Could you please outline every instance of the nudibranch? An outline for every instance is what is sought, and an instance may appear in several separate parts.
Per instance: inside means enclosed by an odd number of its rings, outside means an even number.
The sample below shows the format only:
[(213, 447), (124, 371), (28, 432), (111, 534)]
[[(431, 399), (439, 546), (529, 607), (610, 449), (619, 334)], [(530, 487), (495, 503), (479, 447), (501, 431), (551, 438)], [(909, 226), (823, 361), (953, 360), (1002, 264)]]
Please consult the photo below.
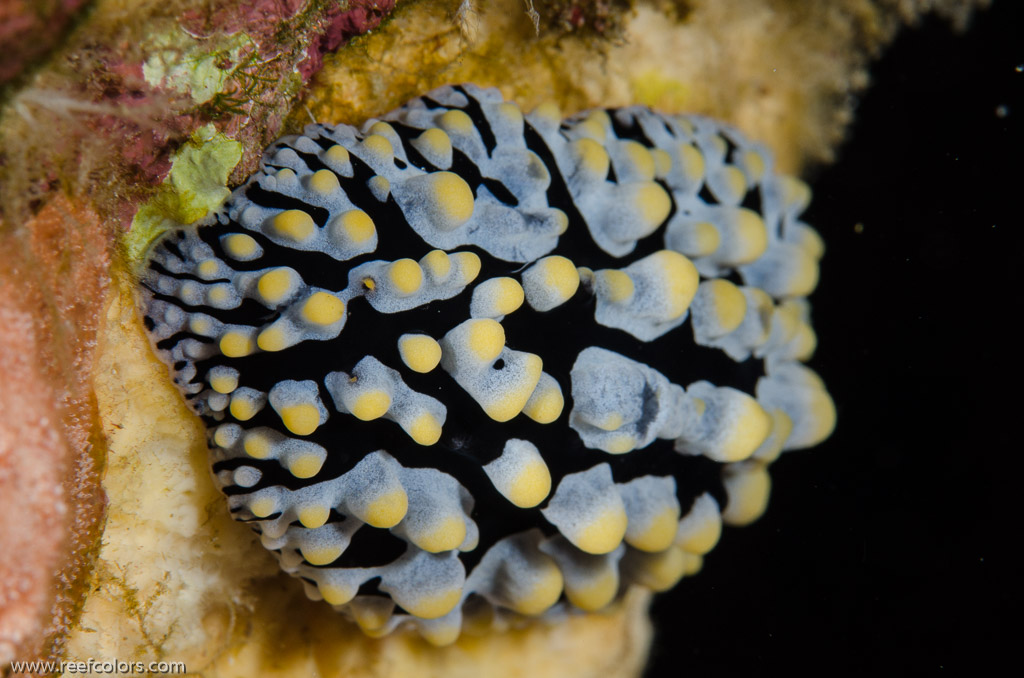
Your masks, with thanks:
[(325, 600), (375, 637), (411, 624), (432, 644), (449, 644), (465, 629), (492, 628), (520, 617), (603, 609), (632, 584), (663, 591), (699, 568), (725, 524), (746, 524), (762, 513), (770, 489), (766, 467), (783, 451), (813, 446), (831, 433), (835, 409), (819, 377), (804, 364), (816, 347), (806, 297), (816, 285), (823, 241), (799, 216), (811, 197), (805, 183), (774, 172), (770, 153), (729, 126), (698, 116), (661, 115), (643, 107), (591, 111), (563, 120), (555, 106), (543, 105), (525, 115), (494, 90), (465, 85), (438, 89), (362, 127), (310, 125), (302, 135), (283, 138), (266, 151), (261, 168), (210, 219), (165, 233), (151, 249), (141, 283), (145, 327), (187, 401), (207, 426), (213, 473), (235, 518), (250, 525), (288, 573), (302, 580), (308, 597)]

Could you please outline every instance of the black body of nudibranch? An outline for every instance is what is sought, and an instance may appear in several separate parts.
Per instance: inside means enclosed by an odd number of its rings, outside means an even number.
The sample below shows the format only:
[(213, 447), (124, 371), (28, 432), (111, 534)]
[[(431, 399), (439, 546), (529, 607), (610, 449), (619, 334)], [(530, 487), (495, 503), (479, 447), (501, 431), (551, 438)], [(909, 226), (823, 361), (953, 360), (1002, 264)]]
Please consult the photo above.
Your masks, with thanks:
[(410, 622), (432, 643), (451, 643), (465, 625), (562, 610), (603, 608), (634, 582), (661, 591), (697, 569), (725, 523), (746, 523), (761, 513), (768, 491), (767, 465), (784, 450), (808, 447), (829, 434), (835, 410), (818, 377), (803, 364), (816, 345), (804, 298), (815, 286), (822, 243), (798, 217), (810, 198), (806, 185), (773, 172), (769, 153), (729, 127), (704, 118), (662, 115), (640, 107), (588, 112), (564, 121), (552, 106), (525, 115), (494, 91), (466, 85), (439, 89), (364, 127), (314, 125), (269, 147), (261, 168), (210, 220), (165, 234), (152, 249), (142, 281), (146, 327), (191, 406), (208, 426), (213, 471), (237, 520), (247, 522), (312, 598), (326, 600), (375, 636)]

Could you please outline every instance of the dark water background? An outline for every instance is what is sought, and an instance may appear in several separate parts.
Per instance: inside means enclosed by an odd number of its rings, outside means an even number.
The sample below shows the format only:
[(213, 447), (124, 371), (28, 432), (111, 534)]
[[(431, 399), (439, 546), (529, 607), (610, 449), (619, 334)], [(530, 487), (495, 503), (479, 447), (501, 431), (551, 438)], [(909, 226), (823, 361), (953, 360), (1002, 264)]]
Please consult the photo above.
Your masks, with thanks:
[(856, 121), (836, 163), (810, 177), (815, 197), (806, 219), (822, 233), (829, 248), (812, 306), (820, 346), (812, 365), (823, 375), (837, 403), (840, 424), (831, 439), (816, 450), (788, 455), (772, 467), (774, 489), (768, 513), (752, 527), (726, 530), (718, 547), (706, 558), (704, 571), (655, 602), (656, 640), (646, 677), (726, 675), (985, 675), (1020, 641), (1023, 571), (1014, 553), (1022, 534), (1019, 505), (1024, 494), (1024, 476), (1018, 472), (1022, 430), (1020, 321), (1024, 212), (1024, 89), (1024, 67), (1024, 1), (998, 0), (961, 35), (935, 17), (903, 33), (872, 70), (873, 84), (859, 101)]

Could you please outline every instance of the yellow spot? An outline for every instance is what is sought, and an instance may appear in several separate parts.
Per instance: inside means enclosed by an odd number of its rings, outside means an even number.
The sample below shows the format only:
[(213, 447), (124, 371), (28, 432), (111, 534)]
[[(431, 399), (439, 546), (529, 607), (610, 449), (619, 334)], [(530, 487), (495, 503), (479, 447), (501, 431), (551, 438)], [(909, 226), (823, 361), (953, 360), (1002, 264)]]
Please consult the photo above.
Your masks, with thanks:
[(578, 271), (572, 261), (563, 256), (556, 255), (543, 258), (538, 263), (543, 274), (544, 285), (550, 290), (554, 292), (560, 303), (566, 301), (572, 297), (578, 289), (580, 282)]
[(276, 305), (286, 300), (295, 290), (299, 283), (299, 276), (292, 268), (281, 267), (272, 270), (260, 276), (257, 285), (258, 292), (265, 302), (272, 305)]
[(521, 173), (536, 182), (545, 186), (549, 185), (550, 179), (550, 174), (546, 166), (541, 159), (536, 155), (531, 153), (525, 158), (525, 163), (518, 168)]
[(730, 263), (739, 264), (752, 262), (763, 254), (767, 246), (767, 232), (764, 222), (759, 214), (746, 208), (738, 208), (736, 222), (738, 244), (734, 246), (734, 251), (730, 257)]
[(390, 191), (390, 181), (385, 177), (380, 175), (376, 175), (367, 180), (367, 186), (378, 200), (383, 201), (386, 199)]
[(764, 443), (755, 452), (751, 458), (764, 463), (771, 463), (779, 457), (787, 440), (792, 433), (793, 425), (792, 420), (786, 412), (780, 409), (774, 409), (771, 414), (773, 424), (771, 433)]
[(449, 275), (451, 268), (451, 263), (450, 258), (447, 253), (442, 250), (432, 250), (422, 257), (420, 264), (428, 273), (431, 277), (438, 281), (443, 280)]
[(476, 279), (481, 269), (481, 262), (479, 256), (472, 252), (459, 252), (452, 255), (453, 257), (457, 257), (462, 274), (462, 278), (465, 285)]
[(312, 236), (315, 226), (311, 216), (304, 211), (292, 209), (284, 211), (274, 217), (272, 221), (272, 225), (276, 232), (280, 235), (296, 241), (303, 241)]
[(618, 591), (619, 581), (615, 568), (609, 568), (582, 586), (573, 586), (570, 582), (566, 583), (566, 595), (570, 603), (584, 611), (597, 611), (607, 606), (613, 599)]
[(667, 319), (672, 320), (678, 318), (684, 314), (690, 305), (699, 285), (699, 274), (691, 261), (679, 253), (669, 250), (662, 250), (650, 256), (657, 261), (661, 269), (664, 298), (667, 302)]
[(599, 422), (595, 422), (595, 425), (605, 431), (614, 431), (620, 429), (624, 422), (622, 414), (617, 412), (613, 412), (606, 415), (603, 420)]
[(822, 390), (826, 390), (825, 384), (820, 375), (810, 369), (805, 367), (804, 369), (800, 370), (801, 374), (801, 381), (807, 386)]
[[(825, 251), (825, 242), (815, 230), (808, 228), (803, 233), (800, 244), (809, 255), (816, 260), (821, 259)], [(856, 224), (855, 229), (859, 226), (862, 233), (863, 229), (863, 224)]]
[(282, 421), (288, 430), (295, 434), (304, 436), (313, 433), (320, 425), (321, 413), (315, 405), (309, 402), (282, 407), (279, 413)]
[(720, 170), (731, 195), (737, 200), (743, 197), (747, 192), (746, 178), (742, 171), (735, 166), (727, 165)]
[(365, 635), (370, 638), (382, 638), (389, 634), (386, 628), (382, 628), (380, 629), (362, 629)]
[(729, 148), (726, 141), (721, 135), (713, 135), (710, 139), (711, 146), (714, 146), (718, 156), (724, 156)]
[(192, 332), (199, 335), (208, 336), (213, 333), (213, 325), (209, 318), (204, 316), (192, 316), (189, 321), (189, 325)]
[(744, 153), (743, 158), (744, 164), (747, 170), (751, 182), (755, 183), (760, 181), (765, 171), (765, 165), (763, 157), (757, 151), (749, 150)]
[(612, 124), (609, 114), (604, 110), (599, 108), (591, 110), (586, 119), (587, 121), (591, 121), (597, 123), (604, 129), (611, 128)]
[(345, 604), (351, 601), (354, 597), (357, 591), (356, 589), (352, 588), (321, 583), (317, 586), (320, 593), (323, 598), (328, 604), (336, 606)]
[(481, 362), (489, 363), (497, 359), (505, 345), (505, 333), (501, 324), (492, 319), (478, 319), (470, 321), (467, 337), (468, 346)]
[(594, 111), (583, 121), (576, 125), (575, 130), (579, 133), (600, 143), (604, 143), (607, 136), (607, 126), (610, 124), (608, 116), (602, 111)]
[(443, 647), (453, 644), (464, 630), (464, 626), (452, 623), (438, 626), (424, 626), (418, 629), (418, 631), (426, 641), (435, 647)]
[(363, 284), (369, 291), (373, 291), (376, 287), (376, 283), (373, 279), (368, 277), (363, 280)]
[(485, 404), (483, 408), (486, 414), (492, 419), (499, 422), (504, 422), (510, 420), (522, 411), (536, 387), (542, 373), (543, 362), (537, 354), (527, 354), (519, 384), (511, 387), (495, 401)]
[(298, 519), (303, 526), (311, 529), (315, 529), (324, 525), (328, 519), (330, 514), (330, 509), (325, 506), (308, 506), (298, 509)]
[(695, 136), (696, 130), (692, 122), (684, 118), (676, 117), (674, 121), (676, 125), (682, 130), (684, 135), (688, 137), (692, 137)]
[(554, 422), (560, 415), (564, 407), (564, 397), (559, 388), (546, 388), (533, 393), (522, 411), (531, 419), (542, 424), (548, 424)]
[(684, 576), (691, 576), (696, 574), (701, 570), (703, 563), (703, 557), (699, 555), (688, 553), (684, 553), (685, 559)]
[(492, 278), (487, 284), (494, 291), (494, 301), (493, 310), (496, 315), (507, 315), (517, 310), (523, 304), (525, 297), (523, 288), (518, 281), (509, 277)]
[(441, 348), (437, 341), (426, 335), (407, 335), (400, 336), (398, 343), (399, 352), (404, 363), (411, 369), (420, 373), (427, 373), (435, 369), (440, 361), (442, 353)]
[(627, 302), (632, 299), (635, 291), (635, 286), (631, 277), (626, 273), (620, 270), (608, 269), (597, 273), (597, 277), (599, 288), (607, 300), (614, 303), (620, 303)]
[(662, 149), (653, 149), (650, 152), (653, 157), (655, 168), (655, 177), (663, 178), (669, 174), (672, 168), (672, 159), (669, 153)]
[(790, 209), (802, 210), (809, 204), (811, 197), (811, 191), (807, 184), (797, 178), (787, 175), (781, 175), (777, 178), (781, 186), (783, 201), (786, 207)]
[(820, 388), (813, 391), (813, 395), (807, 407), (807, 412), (800, 423), (808, 430), (804, 431), (804, 441), (802, 445), (808, 447), (815, 445), (827, 438), (834, 429), (836, 421), (836, 412), (834, 402), (826, 390)]
[(496, 107), (500, 115), (506, 119), (506, 121), (514, 125), (521, 127), (523, 122), (523, 116), (521, 111), (517, 105), (511, 102), (503, 102)]
[(712, 224), (708, 222), (699, 222), (694, 225), (695, 235), (696, 251), (690, 252), (691, 256), (706, 256), (717, 250), (721, 242), (721, 238), (718, 229)]
[(296, 174), (292, 169), (288, 168), (282, 168), (276, 172), (275, 176), (279, 181), (284, 182), (290, 182), (296, 179)]
[(330, 195), (341, 188), (337, 176), (331, 171), (327, 169), (322, 169), (315, 172), (309, 179), (309, 187), (315, 192), (321, 195), (326, 196)]
[(402, 606), (412, 614), (423, 619), (435, 619), (443, 616), (452, 610), (461, 599), (461, 589), (454, 588), (432, 595), (424, 595), (415, 600), (403, 601)]
[(740, 411), (735, 417), (729, 431), (718, 447), (716, 459), (727, 462), (734, 462), (748, 458), (767, 438), (772, 426), (772, 419), (756, 400), (749, 396), (743, 395), (741, 399)]
[(786, 301), (777, 306), (772, 313), (771, 322), (771, 334), (778, 338), (781, 343), (787, 343), (796, 337), (800, 326), (803, 323), (799, 306), (791, 301)]
[(420, 152), (433, 157), (427, 159), (436, 160), (447, 157), (452, 151), (452, 147), (450, 138), (446, 132), (438, 128), (431, 128), (424, 131), (417, 139), (416, 147)]
[(722, 530), (722, 522), (716, 515), (715, 519), (709, 519), (702, 522), (697, 528), (689, 530), (685, 537), (680, 540), (678, 545), (688, 553), (702, 555), (710, 552), (719, 541)]
[(449, 133), (453, 133), (459, 135), (470, 135), (475, 128), (471, 119), (465, 112), (456, 109), (452, 109), (441, 115), (438, 119), (438, 124)]
[(745, 317), (747, 308), (746, 299), (741, 290), (735, 284), (721, 278), (708, 281), (704, 284), (708, 286), (712, 303), (716, 317), (716, 322), (722, 334), (727, 334), (738, 328)]
[(529, 508), (539, 505), (549, 494), (551, 487), (551, 478), (549, 470), (542, 459), (533, 459), (526, 463), (512, 481), (504, 494), (511, 503), (521, 508)]
[(771, 488), (771, 480), (765, 465), (755, 462), (732, 465), (726, 467), (723, 480), (728, 500), (725, 509), (722, 513), (722, 518), (725, 523), (734, 526), (748, 525), (758, 519), (766, 509)]
[(561, 121), (561, 112), (558, 106), (555, 102), (549, 100), (542, 103), (532, 110), (531, 116), (539, 117), (550, 124), (559, 124)]
[(619, 546), (622, 541), (626, 531), (628, 520), (622, 505), (609, 507), (602, 511), (598, 517), (580, 531), (572, 541), (580, 550), (593, 554), (600, 554), (609, 553)]
[(260, 433), (250, 433), (245, 437), (244, 446), (245, 452), (251, 457), (257, 459), (265, 459), (270, 457), (272, 450), (271, 441), (264, 435)]
[(289, 340), (290, 338), (283, 328), (276, 324), (261, 332), (257, 338), (257, 345), (261, 350), (271, 352), (284, 350), (292, 345)]
[(234, 391), (238, 386), (238, 375), (229, 371), (228, 373), (221, 373), (214, 376), (210, 377), (209, 382), (212, 389), (220, 393), (228, 394)]
[(251, 338), (247, 335), (237, 331), (229, 331), (223, 335), (219, 342), (219, 346), (222, 354), (230, 358), (241, 357), (246, 356), (252, 353), (254, 349)]
[(343, 550), (340, 545), (330, 544), (321, 544), (323, 545), (312, 546), (304, 548), (300, 547), (303, 558), (312, 565), (319, 566), (326, 565), (335, 561), (341, 554)]
[(556, 222), (556, 234), (561, 235), (567, 231), (569, 224), (569, 220), (565, 212), (553, 207), (552, 212)]
[(456, 549), (466, 538), (466, 526), (464, 520), (458, 516), (449, 516), (427, 534), (419, 535), (415, 542), (417, 546), (428, 552), (437, 553)]
[(474, 199), (472, 191), (464, 179), (458, 175), (447, 171), (433, 172), (426, 176), (428, 195), (431, 206), (440, 219), (440, 223), (434, 224), (443, 230), (452, 230), (461, 226), (471, 218), (474, 210)]
[(363, 604), (352, 605), (352, 611), (358, 624), (363, 631), (373, 631), (381, 628), (390, 620), (393, 609), (393, 603), (386, 598), (374, 598), (372, 602), (364, 600), (358, 601)]
[(255, 500), (251, 502), (249, 507), (254, 516), (260, 518), (264, 518), (274, 513), (276, 508), (276, 503), (272, 498), (264, 497)]
[(380, 121), (376, 121), (369, 129), (370, 132), (374, 134), (379, 134), (388, 137), (397, 135), (394, 129), (388, 122)]
[(652, 232), (666, 219), (671, 209), (671, 200), (667, 192), (658, 184), (654, 182), (646, 182), (632, 185), (631, 197), (633, 206), (646, 228), (645, 234)]
[(370, 502), (361, 518), (365, 522), (374, 527), (384, 529), (395, 526), (405, 517), (408, 507), (408, 497), (403, 488), (399, 487), (387, 493)]
[(231, 299), (231, 284), (222, 283), (211, 287), (208, 292), (208, 299), (211, 304), (219, 306), (226, 305)]
[(215, 276), (219, 269), (218, 261), (215, 259), (208, 259), (198, 263), (197, 270), (199, 276), (206, 278), (211, 278)]
[(378, 134), (371, 134), (364, 139), (363, 143), (363, 147), (371, 153), (380, 157), (393, 157), (394, 151), (392, 144), (385, 136)]
[(804, 250), (798, 250), (800, 253), (790, 259), (789, 264), (790, 269), (787, 284), (784, 292), (786, 296), (808, 296), (817, 286), (819, 275), (819, 270), (817, 262), (811, 255)]
[(232, 440), (227, 427), (221, 427), (214, 433), (214, 441), (217, 446), (227, 449), (231, 446)]
[(651, 555), (644, 559), (643, 578), (643, 583), (656, 592), (663, 592), (673, 587), (683, 576), (686, 566), (686, 557), (683, 551), (673, 546), (660, 553)]
[(539, 615), (557, 602), (562, 593), (564, 581), (561, 573), (557, 566), (549, 559), (545, 559), (541, 571), (533, 573), (529, 581), (532, 585), (528, 591), (524, 591), (511, 602), (511, 606), (515, 611), (525, 615)]
[(390, 407), (391, 403), (390, 395), (386, 392), (382, 390), (374, 389), (365, 392), (359, 395), (349, 408), (350, 412), (357, 418), (364, 421), (374, 420), (384, 415)]
[(692, 401), (696, 412), (698, 417), (703, 416), (707, 408), (706, 402), (700, 398), (693, 398)]
[(640, 175), (643, 180), (650, 181), (654, 179), (656, 167), (654, 158), (650, 151), (643, 145), (635, 141), (628, 140), (621, 143), (626, 156), (634, 172)]
[(350, 161), (350, 155), (347, 149), (340, 145), (337, 144), (326, 150), (325, 159), (332, 163), (341, 166), (347, 165)]
[(579, 168), (592, 178), (603, 180), (607, 177), (610, 161), (608, 154), (602, 145), (590, 138), (586, 137), (575, 140), (571, 144), (572, 150), (576, 158)]
[(258, 243), (250, 235), (239, 233), (226, 236), (222, 241), (225, 251), (231, 256), (237, 259), (248, 259), (254, 257), (259, 250)]
[(439, 439), (442, 432), (442, 428), (439, 421), (430, 413), (422, 413), (413, 420), (408, 429), (408, 433), (413, 440), (419, 445), (428, 446), (435, 444)]
[(301, 315), (307, 322), (323, 326), (331, 325), (343, 317), (345, 309), (344, 302), (334, 295), (323, 291), (318, 291), (311, 295), (303, 305)]
[(703, 155), (697, 148), (689, 144), (684, 143), (679, 145), (678, 150), (682, 166), (683, 172), (687, 179), (694, 182), (698, 181), (704, 176), (705, 168), (705, 163)]
[(412, 294), (418, 290), (422, 284), (423, 278), (423, 271), (419, 265), (414, 259), (404, 258), (394, 262), (389, 266), (388, 273), (389, 280), (395, 289), (402, 295), (408, 295)]
[(293, 476), (300, 478), (310, 478), (318, 474), (322, 466), (323, 461), (317, 454), (301, 454), (290, 460), (288, 467)]
[(663, 551), (672, 545), (678, 528), (679, 514), (677, 507), (673, 506), (667, 508), (652, 518), (642, 531), (634, 535), (627, 535), (626, 540), (632, 546), (643, 551), (652, 552)]
[(637, 440), (630, 434), (624, 433), (611, 437), (603, 443), (601, 449), (610, 454), (622, 454), (627, 453), (635, 449)]

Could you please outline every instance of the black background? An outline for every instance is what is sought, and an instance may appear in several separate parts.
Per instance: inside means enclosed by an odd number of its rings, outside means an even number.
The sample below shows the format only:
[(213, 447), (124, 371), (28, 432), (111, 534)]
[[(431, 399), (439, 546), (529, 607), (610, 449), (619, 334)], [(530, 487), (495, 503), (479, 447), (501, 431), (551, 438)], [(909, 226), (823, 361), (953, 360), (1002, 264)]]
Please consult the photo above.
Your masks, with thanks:
[(655, 645), (646, 676), (802, 674), (841, 675), (983, 675), (1021, 638), (1021, 589), (1014, 547), (1022, 532), (1013, 510), (1024, 479), (1013, 463), (1024, 449), (1017, 435), (1021, 418), (1018, 324), (1022, 303), (1017, 283), (1024, 221), (1024, 134), (1024, 72), (1024, 2), (999, 0), (960, 35), (936, 17), (903, 32), (872, 70), (872, 84), (859, 101), (853, 126), (835, 164), (810, 173), (815, 198), (806, 216), (828, 243), (820, 285), (812, 299), (819, 346), (812, 365), (823, 375), (838, 406), (839, 424), (831, 439), (814, 450), (787, 455), (772, 467), (773, 493), (767, 514), (751, 527), (727, 530), (698, 575), (655, 599)]

